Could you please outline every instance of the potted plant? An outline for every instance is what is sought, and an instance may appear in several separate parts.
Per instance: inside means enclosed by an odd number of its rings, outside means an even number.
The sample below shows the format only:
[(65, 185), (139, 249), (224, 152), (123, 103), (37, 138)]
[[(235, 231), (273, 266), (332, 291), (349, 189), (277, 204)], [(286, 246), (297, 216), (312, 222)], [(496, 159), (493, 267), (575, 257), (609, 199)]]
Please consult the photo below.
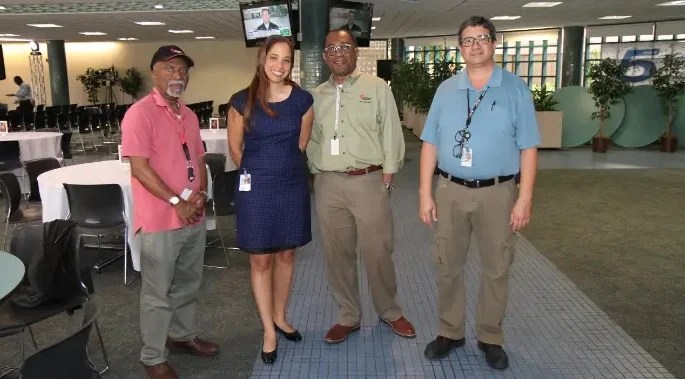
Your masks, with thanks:
[(392, 85), (394, 90), (401, 102), (404, 121), (406, 127), (412, 130), (415, 134), (420, 135), (417, 131), (421, 128), (418, 112), (416, 111), (417, 95), (426, 82), (430, 81), (430, 76), (423, 62), (413, 59), (408, 62), (401, 62), (396, 65), (393, 75)]
[(99, 95), (98, 90), (102, 83), (100, 71), (92, 68), (87, 68), (85, 73), (77, 76), (77, 81), (81, 82), (85, 89), (89, 102), (94, 105), (99, 103)]
[(605, 153), (609, 144), (609, 139), (605, 132), (605, 124), (610, 115), (611, 106), (615, 105), (623, 97), (631, 91), (630, 85), (622, 79), (628, 67), (622, 65), (617, 61), (611, 58), (607, 58), (594, 65), (590, 66), (587, 78), (591, 82), (587, 90), (593, 98), (597, 110), (592, 113), (592, 119), (599, 118), (599, 129), (592, 141), (592, 146), (593, 152)]
[(676, 152), (678, 143), (677, 137), (673, 132), (673, 123), (675, 116), (675, 107), (679, 96), (685, 93), (685, 60), (678, 54), (668, 54), (663, 57), (661, 67), (652, 70), (652, 86), (656, 91), (661, 101), (667, 120), (666, 128), (660, 139), (660, 150), (663, 152)]
[(555, 108), (558, 102), (553, 96), (554, 92), (548, 89), (546, 85), (542, 85), (541, 87), (533, 88), (532, 93), (538, 126), (541, 139), (541, 143), (539, 147), (544, 148), (561, 148), (563, 113)]
[(119, 78), (119, 84), (123, 92), (131, 97), (133, 102), (138, 100), (138, 94), (142, 91), (143, 81), (142, 76), (138, 70), (134, 67), (131, 67), (126, 70), (125, 76)]

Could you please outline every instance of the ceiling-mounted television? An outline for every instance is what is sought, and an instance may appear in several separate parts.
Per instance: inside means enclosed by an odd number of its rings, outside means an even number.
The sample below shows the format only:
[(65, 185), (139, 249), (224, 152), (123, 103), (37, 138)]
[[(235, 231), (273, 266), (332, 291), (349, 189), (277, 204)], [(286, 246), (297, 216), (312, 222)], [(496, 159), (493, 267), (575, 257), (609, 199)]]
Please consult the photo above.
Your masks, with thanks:
[(267, 37), (274, 35), (280, 35), (295, 40), (292, 27), (290, 7), (290, 0), (261, 0), (243, 3), (240, 3), (240, 10), (246, 47), (253, 47), (258, 46), (265, 41)]
[(329, 30), (345, 29), (350, 31), (355, 36), (358, 47), (368, 47), (370, 43), (373, 11), (373, 4), (339, 0), (330, 0), (329, 5)]

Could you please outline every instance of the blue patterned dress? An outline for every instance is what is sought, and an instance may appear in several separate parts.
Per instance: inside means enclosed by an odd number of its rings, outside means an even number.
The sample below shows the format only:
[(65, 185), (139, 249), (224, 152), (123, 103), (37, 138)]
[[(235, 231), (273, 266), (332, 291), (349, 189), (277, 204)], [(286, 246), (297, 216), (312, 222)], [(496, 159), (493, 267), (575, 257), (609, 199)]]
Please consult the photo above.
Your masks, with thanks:
[[(237, 246), (243, 251), (254, 254), (274, 253), (281, 250), (292, 249), (305, 245), (311, 241), (311, 228), (310, 195), (308, 185), (308, 174), (304, 156), (299, 149), (299, 140), (302, 118), (313, 104), (312, 95), (304, 90), (293, 87), (290, 96), (283, 101), (268, 104), (278, 115), (272, 119), (261, 107), (257, 101), (254, 105), (251, 123), (244, 135), (244, 148), (239, 173), (251, 174), (251, 191), (239, 191), (236, 185), (236, 204)], [(247, 97), (247, 91), (243, 90), (233, 96), (231, 106), (242, 115)]]

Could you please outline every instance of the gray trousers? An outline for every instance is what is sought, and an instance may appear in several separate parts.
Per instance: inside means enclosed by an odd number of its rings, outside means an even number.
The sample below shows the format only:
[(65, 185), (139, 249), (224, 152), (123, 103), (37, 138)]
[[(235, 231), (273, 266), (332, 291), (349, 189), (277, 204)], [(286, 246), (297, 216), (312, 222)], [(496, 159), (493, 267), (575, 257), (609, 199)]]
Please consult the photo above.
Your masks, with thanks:
[(143, 346), (140, 359), (144, 365), (150, 366), (165, 362), (168, 353), (165, 346), (167, 336), (175, 340), (189, 340), (196, 336), (195, 316), (197, 295), (201, 285), (206, 238), (206, 227), (204, 221), (184, 228), (156, 233), (142, 233), (141, 268), (142, 286), (140, 300), (140, 323)]

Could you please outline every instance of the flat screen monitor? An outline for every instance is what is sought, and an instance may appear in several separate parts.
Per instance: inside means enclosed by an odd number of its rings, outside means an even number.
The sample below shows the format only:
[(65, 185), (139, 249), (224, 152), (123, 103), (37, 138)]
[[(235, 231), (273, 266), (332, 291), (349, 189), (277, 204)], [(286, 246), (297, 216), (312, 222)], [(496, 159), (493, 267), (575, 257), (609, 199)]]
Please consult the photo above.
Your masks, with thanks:
[(280, 35), (294, 39), (290, 13), (290, 0), (263, 0), (246, 3), (240, 3), (240, 9), (246, 46), (251, 47), (258, 46), (265, 41), (267, 37), (274, 35)]
[(331, 0), (329, 8), (329, 30), (345, 29), (350, 30), (355, 37), (359, 47), (368, 47), (370, 43), (372, 18), (373, 14), (373, 4), (369, 3), (362, 3), (347, 1), (335, 0)]

